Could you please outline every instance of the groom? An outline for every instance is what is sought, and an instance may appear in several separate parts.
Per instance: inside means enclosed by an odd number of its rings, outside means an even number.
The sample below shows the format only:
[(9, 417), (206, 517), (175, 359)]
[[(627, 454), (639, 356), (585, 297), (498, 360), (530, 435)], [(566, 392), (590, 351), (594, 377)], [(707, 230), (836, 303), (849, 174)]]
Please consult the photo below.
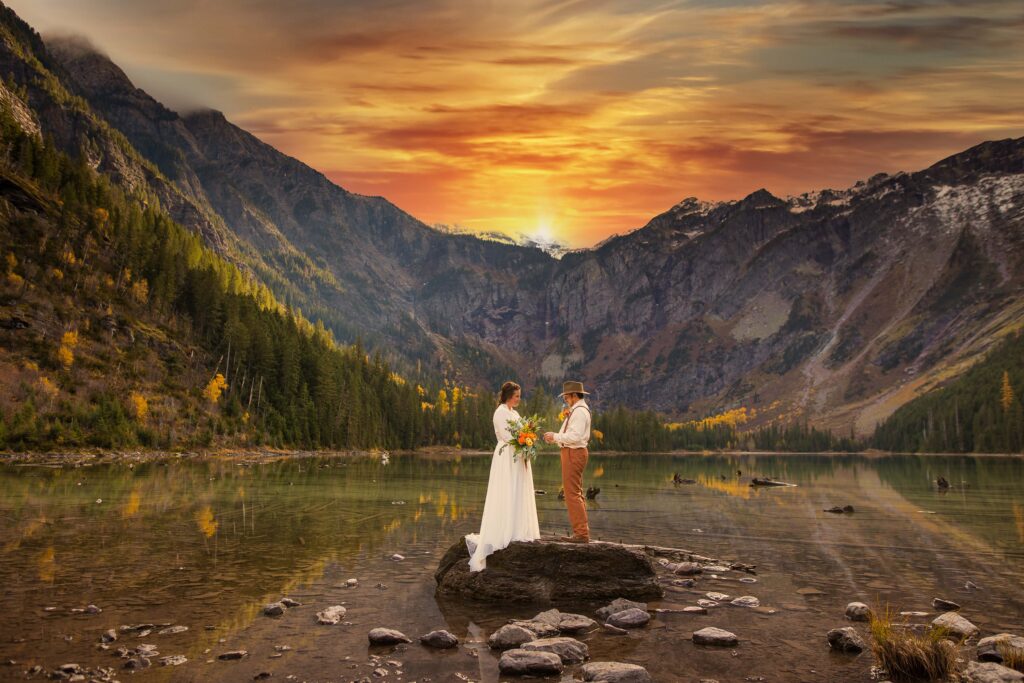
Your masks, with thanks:
[(564, 540), (579, 543), (589, 543), (590, 537), (585, 501), (582, 488), (582, 477), (589, 457), (588, 446), (591, 429), (591, 411), (584, 398), (590, 394), (584, 390), (582, 382), (568, 381), (563, 383), (563, 391), (561, 396), (568, 406), (566, 416), (558, 433), (548, 432), (543, 436), (546, 443), (558, 443), (561, 447), (561, 458), (562, 476), (565, 499), (573, 534)]

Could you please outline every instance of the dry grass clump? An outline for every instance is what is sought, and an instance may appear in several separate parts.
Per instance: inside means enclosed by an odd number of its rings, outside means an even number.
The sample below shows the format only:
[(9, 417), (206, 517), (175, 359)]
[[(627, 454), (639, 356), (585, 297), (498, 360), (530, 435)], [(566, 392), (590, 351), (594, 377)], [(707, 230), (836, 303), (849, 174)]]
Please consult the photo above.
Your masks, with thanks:
[(886, 670), (893, 681), (901, 682), (936, 681), (954, 680), (959, 670), (957, 644), (948, 640), (950, 634), (945, 629), (933, 628), (924, 633), (918, 633), (908, 628), (905, 620), (897, 623), (895, 618), (896, 612), (887, 606), (884, 611), (873, 610), (869, 624), (872, 638), (871, 648), (879, 664)]
[(997, 644), (997, 648), (1003, 660), (1002, 665), (1008, 667), (1024, 673), (1024, 649), (1013, 647), (1009, 641), (1004, 641)]

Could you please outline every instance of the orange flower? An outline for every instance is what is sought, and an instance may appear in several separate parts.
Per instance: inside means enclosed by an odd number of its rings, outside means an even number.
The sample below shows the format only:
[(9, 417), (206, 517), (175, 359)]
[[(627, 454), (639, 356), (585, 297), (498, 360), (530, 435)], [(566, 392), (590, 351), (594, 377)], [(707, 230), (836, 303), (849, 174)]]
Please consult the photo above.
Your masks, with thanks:
[(526, 439), (525, 435), (521, 434), (520, 434), (518, 438), (518, 442), (522, 445), (523, 444), (525, 444)]

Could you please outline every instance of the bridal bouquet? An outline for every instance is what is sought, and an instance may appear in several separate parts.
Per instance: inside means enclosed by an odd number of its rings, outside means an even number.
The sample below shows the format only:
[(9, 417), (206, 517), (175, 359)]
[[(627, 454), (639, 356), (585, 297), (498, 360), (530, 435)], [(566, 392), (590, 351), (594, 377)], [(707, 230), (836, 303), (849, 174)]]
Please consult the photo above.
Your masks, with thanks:
[(539, 416), (534, 415), (508, 421), (508, 427), (513, 437), (506, 443), (513, 448), (513, 461), (517, 461), (520, 457), (529, 462), (536, 458), (540, 428), (542, 420)]

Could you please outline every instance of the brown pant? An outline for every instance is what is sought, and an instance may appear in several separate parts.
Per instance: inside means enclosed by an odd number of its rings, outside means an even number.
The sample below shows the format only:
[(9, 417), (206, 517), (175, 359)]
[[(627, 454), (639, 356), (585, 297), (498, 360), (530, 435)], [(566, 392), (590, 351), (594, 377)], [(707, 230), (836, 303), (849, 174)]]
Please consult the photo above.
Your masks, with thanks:
[(588, 448), (570, 448), (562, 447), (561, 452), (561, 460), (562, 478), (566, 505), (574, 536), (589, 539), (590, 535), (585, 500), (582, 488), (583, 473), (587, 463), (589, 455)]

